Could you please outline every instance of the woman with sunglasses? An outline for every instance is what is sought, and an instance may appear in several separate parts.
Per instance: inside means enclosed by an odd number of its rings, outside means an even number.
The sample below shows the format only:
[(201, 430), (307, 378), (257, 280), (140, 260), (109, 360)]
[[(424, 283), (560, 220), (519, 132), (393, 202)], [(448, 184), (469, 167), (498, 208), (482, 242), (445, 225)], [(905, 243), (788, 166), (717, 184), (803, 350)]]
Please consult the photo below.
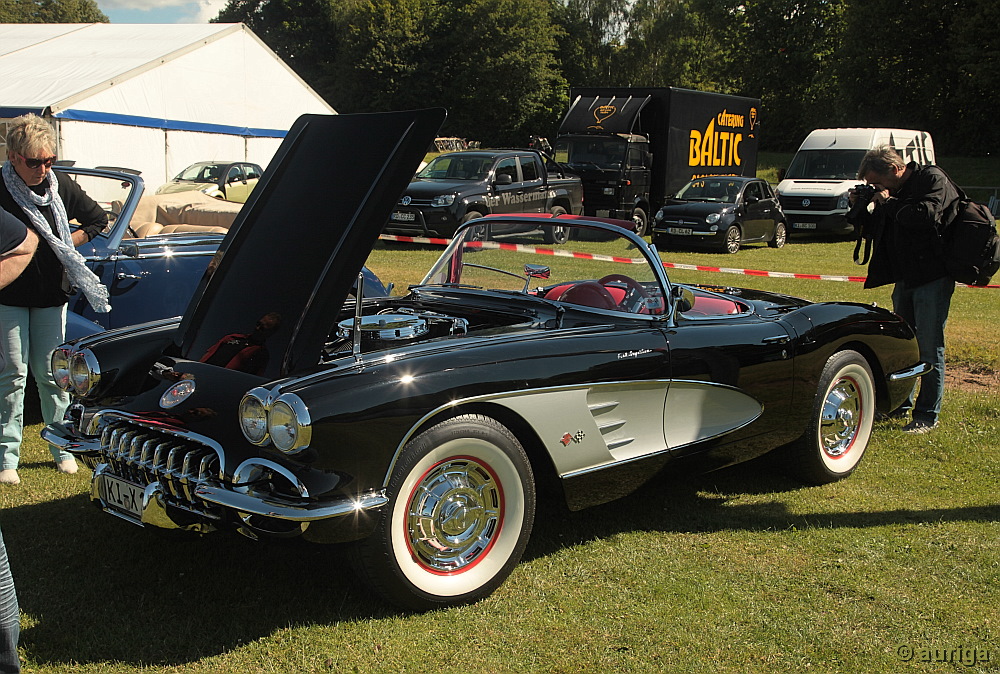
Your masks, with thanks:
[[(76, 247), (89, 241), (108, 224), (106, 212), (72, 180), (51, 170), (56, 158), (56, 135), (52, 125), (35, 115), (23, 115), (8, 123), (7, 160), (0, 168), (0, 207), (17, 217), (38, 235), (39, 241), (34, 257), (18, 278), (0, 291), (0, 360), (4, 361), (0, 379), (0, 484), (19, 484), (17, 469), (20, 455), (25, 387), (29, 365), (37, 385), (45, 424), (60, 420), (69, 402), (68, 396), (52, 382), (49, 360), (53, 349), (64, 341), (68, 296), (76, 289), (81, 290), (96, 311), (109, 311), (108, 291), (88, 268)], [(59, 472), (72, 474), (78, 471), (72, 455), (51, 448)], [(71, 231), (69, 221), (80, 226)]]

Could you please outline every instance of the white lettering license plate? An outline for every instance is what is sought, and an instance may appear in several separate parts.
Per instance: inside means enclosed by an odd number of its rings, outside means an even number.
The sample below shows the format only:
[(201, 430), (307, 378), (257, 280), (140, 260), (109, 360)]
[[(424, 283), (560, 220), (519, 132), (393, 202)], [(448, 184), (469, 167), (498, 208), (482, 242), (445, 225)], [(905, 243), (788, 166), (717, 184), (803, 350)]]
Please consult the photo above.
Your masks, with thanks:
[(806, 229), (815, 230), (817, 226), (816, 223), (804, 222), (796, 222), (791, 226), (795, 229)]
[(693, 230), (689, 228), (681, 228), (671, 227), (667, 229), (667, 233), (673, 235), (688, 236), (693, 234)]
[(142, 511), (142, 500), (144, 489), (140, 486), (108, 474), (102, 474), (99, 479), (99, 491), (102, 500), (109, 508), (130, 516), (141, 521)]
[(416, 217), (415, 213), (409, 212), (393, 212), (391, 216), (391, 220), (410, 222), (415, 221)]

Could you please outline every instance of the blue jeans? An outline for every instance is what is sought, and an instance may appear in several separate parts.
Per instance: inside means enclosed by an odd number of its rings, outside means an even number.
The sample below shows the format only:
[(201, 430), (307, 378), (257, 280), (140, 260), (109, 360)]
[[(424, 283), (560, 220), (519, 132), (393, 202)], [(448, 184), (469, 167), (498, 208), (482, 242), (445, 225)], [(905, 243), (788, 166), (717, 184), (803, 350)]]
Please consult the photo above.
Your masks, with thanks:
[[(40, 398), (43, 423), (60, 421), (69, 403), (68, 394), (57, 387), (51, 378), (51, 352), (65, 340), (66, 306), (39, 308), (31, 308), (0, 305), (0, 360), (3, 364), (0, 370), (0, 451), (2, 455), (1, 469), (16, 469), (19, 462), (23, 428), (24, 395), (29, 365), (36, 382)], [(50, 446), (53, 457), (57, 462), (73, 457)]]
[(955, 283), (949, 276), (915, 287), (910, 287), (902, 282), (896, 284), (892, 294), (894, 310), (913, 327), (918, 341), (920, 360), (932, 365), (932, 370), (923, 376), (919, 385), (919, 392), (914, 401), (913, 392), (902, 408), (912, 408), (912, 420), (935, 424), (941, 411), (944, 390), (945, 348), (945, 327)]
[(0, 534), (0, 673), (15, 673), (20, 672), (20, 667), (17, 646), (20, 631), (19, 624), (19, 608), (2, 534)]

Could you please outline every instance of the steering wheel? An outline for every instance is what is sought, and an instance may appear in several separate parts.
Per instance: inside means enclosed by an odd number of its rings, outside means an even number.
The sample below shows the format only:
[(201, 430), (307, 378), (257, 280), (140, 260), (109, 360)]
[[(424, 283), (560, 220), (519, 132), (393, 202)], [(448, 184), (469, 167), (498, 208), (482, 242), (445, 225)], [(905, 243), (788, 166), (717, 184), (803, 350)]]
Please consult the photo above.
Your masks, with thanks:
[(618, 306), (621, 309), (633, 313), (640, 313), (645, 309), (648, 313), (648, 304), (644, 301), (651, 297), (647, 290), (636, 280), (628, 276), (616, 273), (605, 276), (598, 281), (601, 285), (614, 284), (624, 284), (628, 290)]

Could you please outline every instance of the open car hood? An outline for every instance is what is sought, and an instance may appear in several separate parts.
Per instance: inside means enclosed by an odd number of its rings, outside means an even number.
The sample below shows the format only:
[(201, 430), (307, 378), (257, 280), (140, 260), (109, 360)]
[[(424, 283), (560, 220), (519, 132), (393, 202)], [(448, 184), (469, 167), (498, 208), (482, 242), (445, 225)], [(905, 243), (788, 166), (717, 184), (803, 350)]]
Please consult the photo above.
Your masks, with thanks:
[(252, 334), (259, 323), (266, 323), (267, 364), (259, 374), (275, 379), (315, 365), (353, 284), (394, 205), (412, 177), (447, 113), (441, 108), (415, 111), (351, 115), (303, 115), (292, 126), (245, 207), (241, 210), (186, 311), (177, 334), (179, 354), (189, 360), (203, 360), (230, 336)]

